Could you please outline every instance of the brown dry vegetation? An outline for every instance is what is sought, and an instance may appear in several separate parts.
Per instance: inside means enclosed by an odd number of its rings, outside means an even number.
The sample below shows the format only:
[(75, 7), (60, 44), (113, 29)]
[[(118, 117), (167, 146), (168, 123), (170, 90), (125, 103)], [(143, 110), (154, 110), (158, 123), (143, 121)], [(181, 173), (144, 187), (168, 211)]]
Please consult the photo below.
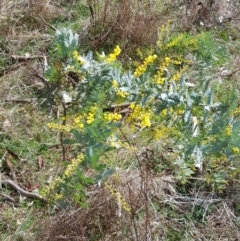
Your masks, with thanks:
[[(239, 228), (234, 215), (229, 207), (226, 200), (218, 198), (214, 198), (211, 193), (202, 193), (197, 196), (191, 198), (178, 194), (174, 188), (175, 183), (174, 178), (170, 175), (152, 175), (145, 170), (140, 173), (138, 170), (118, 172), (110, 181), (118, 190), (131, 207), (131, 213), (127, 212), (121, 209), (121, 207), (104, 188), (95, 188), (89, 193), (90, 205), (88, 210), (78, 209), (71, 212), (63, 212), (44, 221), (42, 234), (36, 240), (120, 240), (180, 240), (239, 240)], [(198, 217), (193, 213), (202, 212)]]
[[(45, 207), (35, 208), (33, 202), (19, 197), (18, 193), (8, 187), (3, 187), (0, 192), (14, 198), (14, 204), (4, 195), (0, 200), (0, 233), (4, 231), (0, 239), (4, 241), (17, 240), (77, 240), (82, 241), (109, 240), (170, 240), (212, 240), (233, 241), (240, 240), (239, 211), (239, 198), (237, 194), (239, 186), (221, 195), (210, 193), (206, 190), (200, 192), (193, 187), (189, 188), (187, 195), (183, 195), (177, 188), (177, 184), (170, 171), (159, 174), (153, 173), (146, 166), (142, 165), (141, 170), (134, 168), (119, 171), (108, 180), (121, 194), (131, 208), (132, 212), (127, 212), (121, 209), (121, 205), (103, 187), (95, 186), (88, 191), (89, 203), (89, 209), (87, 210), (73, 206), (66, 211), (60, 210), (51, 211)], [(9, 178), (17, 182), (24, 188), (30, 190), (45, 184), (56, 175), (61, 159), (61, 151), (58, 144), (58, 136), (47, 129), (46, 125), (49, 120), (56, 117), (57, 106), (44, 106), (45, 99), (37, 95), (44, 86), (43, 80), (35, 76), (44, 74), (44, 56), (49, 57), (49, 51), (53, 37), (53, 28), (59, 28), (53, 24), (62, 26), (59, 19), (70, 20), (78, 20), (78, 14), (73, 8), (78, 6), (76, 1), (31, 1), (24, 0), (8, 1), (0, 0), (0, 135), (1, 173), (2, 179)], [(78, 24), (82, 48), (98, 50), (111, 48), (117, 43), (121, 45), (124, 51), (124, 58), (133, 57), (134, 50), (138, 47), (149, 47), (155, 43), (158, 37), (158, 28), (170, 18), (178, 30), (196, 31), (197, 25), (202, 21), (207, 28), (215, 28), (219, 17), (223, 15), (223, 21), (228, 21), (229, 17), (226, 13), (231, 14), (232, 26), (239, 24), (239, 1), (231, 1), (231, 5), (226, 5), (224, 1), (218, 1), (211, 13), (207, 1), (203, 1), (201, 6), (195, 1), (164, 1), (164, 5), (156, 1), (123, 0), (114, 2), (109, 0), (101, 1), (94, 0), (89, 3), (94, 11), (94, 15), (83, 19)], [(87, 3), (79, 1), (81, 6), (88, 8)], [(28, 59), (26, 53), (34, 57)], [(42, 157), (44, 166), (39, 163)], [(131, 154), (123, 153), (126, 158)], [(70, 150), (67, 156), (72, 156)]]

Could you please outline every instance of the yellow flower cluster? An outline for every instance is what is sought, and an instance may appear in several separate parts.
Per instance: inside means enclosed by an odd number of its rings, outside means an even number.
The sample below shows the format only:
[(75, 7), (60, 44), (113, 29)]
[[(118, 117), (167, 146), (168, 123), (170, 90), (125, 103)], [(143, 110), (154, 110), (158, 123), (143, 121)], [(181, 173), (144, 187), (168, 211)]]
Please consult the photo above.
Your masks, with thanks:
[(184, 114), (184, 110), (177, 110), (176, 113), (178, 115), (183, 115)]
[(184, 112), (182, 110), (178, 110), (174, 111), (175, 110), (171, 107), (166, 109), (165, 109), (160, 112), (160, 115), (164, 117), (168, 115), (169, 114), (171, 114), (172, 116), (173, 113), (177, 115), (180, 115)]
[(120, 90), (117, 90), (116, 92), (117, 96), (120, 96), (121, 98), (125, 98), (130, 94), (128, 92)]
[(122, 116), (121, 114), (117, 113), (104, 113), (104, 119), (105, 119), (110, 122), (115, 122), (121, 120)]
[(71, 65), (67, 65), (66, 70), (67, 71), (75, 71), (75, 67)]
[(164, 62), (160, 64), (159, 69), (157, 72), (153, 77), (153, 83), (158, 84), (156, 85), (160, 85), (164, 84), (164, 83), (166, 76), (166, 72), (167, 68), (171, 62), (171, 59), (169, 57), (165, 57)]
[(162, 25), (160, 29), (159, 28), (158, 39), (157, 44), (159, 48), (159, 49), (163, 50), (161, 49), (164, 49), (164, 39), (168, 38), (170, 34), (170, 19), (166, 25)]
[(84, 161), (84, 157), (83, 153), (80, 153), (77, 157), (71, 160), (71, 164), (69, 164), (63, 174), (62, 179), (64, 179), (70, 177), (74, 172), (80, 163), (82, 163), (83, 159)]
[(77, 51), (74, 51), (73, 54), (73, 59), (79, 63), (82, 64), (83, 64), (87, 61), (80, 55), (79, 55)]
[(176, 82), (181, 78), (181, 76), (180, 72), (175, 73), (172, 77), (172, 80)]
[(178, 71), (172, 76), (172, 80), (176, 82), (179, 81), (184, 72), (188, 69), (188, 66), (187, 65), (185, 66)]
[(44, 189), (42, 189), (40, 193), (42, 197), (47, 198), (47, 199), (52, 201), (54, 202), (62, 198), (62, 194), (56, 194), (54, 195), (52, 194), (55, 189), (63, 182), (63, 181), (64, 180), (59, 177), (57, 177), (54, 181), (50, 182), (50, 184)]
[(106, 59), (107, 63), (110, 63), (116, 60), (117, 56), (120, 55), (121, 51), (120, 47), (119, 46), (118, 44), (113, 51), (113, 53), (109, 54)]
[[(166, 77), (170, 77), (170, 74), (166, 72), (170, 64), (179, 65), (183, 62), (182, 61), (169, 58), (170, 57), (165, 57), (164, 61), (160, 64), (159, 69), (155, 75), (153, 77), (153, 83), (160, 85), (164, 84), (165, 79)], [(178, 81), (183, 73), (184, 72), (185, 72), (187, 68), (187, 64), (186, 67), (182, 68), (181, 70), (176, 72), (172, 77), (173, 82), (174, 81)]]
[(209, 142), (212, 142), (213, 143), (217, 141), (217, 135), (213, 135), (209, 137)]
[(168, 111), (169, 110), (165, 109), (161, 111), (161, 115), (163, 116), (167, 116)]
[(84, 127), (83, 120), (83, 116), (79, 115), (77, 115), (73, 120), (73, 128), (80, 129), (81, 131)]
[(162, 139), (167, 137), (171, 132), (171, 129), (169, 127), (165, 126), (162, 126), (160, 127), (155, 130), (155, 134), (154, 136), (156, 140)]
[(60, 131), (70, 132), (69, 131), (73, 128), (69, 125), (63, 125), (56, 123), (49, 123), (47, 124), (48, 128)]
[(240, 152), (238, 147), (234, 147), (233, 146), (232, 151), (234, 154), (238, 154)]
[[(74, 128), (81, 130), (85, 127), (84, 126), (82, 122), (83, 122), (82, 118), (84, 118), (80, 115), (77, 116), (73, 118), (73, 122), (70, 124), (66, 124), (64, 125), (56, 123), (49, 123), (47, 124), (48, 128), (53, 129), (59, 131), (69, 132)], [(63, 117), (60, 119), (65, 120), (67, 120), (71, 118), (69, 117)]]
[(164, 37), (165, 33), (164, 35), (165, 30), (165, 26), (163, 24), (160, 29), (159, 29), (157, 45), (158, 45), (159, 49), (163, 49), (164, 43)]
[(90, 123), (94, 122), (95, 114), (97, 107), (98, 106), (93, 106), (90, 108), (90, 112), (86, 115), (86, 120), (87, 124), (92, 124)]
[(112, 83), (112, 87), (116, 89), (120, 88), (119, 87), (118, 82), (115, 80), (113, 80)]
[(60, 131), (70, 132), (73, 129), (83, 130), (84, 126), (84, 122), (85, 120), (87, 124), (92, 124), (90, 123), (94, 122), (96, 113), (97, 105), (91, 107), (89, 112), (85, 114), (81, 115), (79, 114), (74, 117), (63, 117), (62, 120), (68, 120), (72, 123), (70, 124), (65, 124), (65, 125), (54, 123), (49, 123), (47, 124), (48, 128)]
[(78, 166), (84, 159), (84, 156), (81, 152), (77, 157), (77, 158), (72, 159), (71, 163), (68, 165), (62, 176), (63, 177), (58, 177), (53, 181), (49, 184), (49, 186), (41, 191), (41, 196), (45, 197), (49, 199), (54, 202), (62, 198), (64, 196), (60, 193), (57, 193), (53, 195), (54, 190), (62, 184), (66, 183), (65, 182), (65, 179), (71, 176), (74, 172)]
[(177, 59), (170, 59), (170, 61), (168, 61), (175, 65), (179, 65), (183, 63), (184, 62), (188, 63), (189, 62), (185, 60), (180, 58), (179, 56)]
[(126, 142), (122, 142), (115, 137), (117, 136), (111, 135), (112, 136), (108, 137), (107, 141), (107, 145), (109, 145), (111, 147), (117, 148), (117, 149), (121, 148), (125, 148), (126, 150), (135, 151), (133, 152), (137, 151), (137, 149), (131, 145), (128, 145), (130, 144)]
[(147, 69), (148, 65), (149, 65), (154, 62), (157, 57), (157, 55), (151, 55), (146, 58), (144, 60), (143, 64), (142, 64), (139, 66), (137, 68), (134, 73), (134, 76), (137, 77), (141, 76)]
[(171, 40), (173, 41), (169, 42), (165, 47), (164, 45), (164, 49), (170, 49), (174, 47), (185, 48), (187, 48), (192, 51), (197, 49), (197, 41), (196, 37), (194, 38), (186, 36), (186, 34), (180, 34), (178, 35)]
[(221, 154), (221, 156), (219, 157), (215, 157), (215, 156), (210, 158), (209, 161), (210, 166), (213, 168), (218, 168), (220, 166), (224, 166), (224, 164), (228, 162), (228, 160), (225, 154)]
[(150, 120), (153, 114), (153, 112), (152, 111), (145, 108), (139, 105), (135, 105), (134, 103), (131, 103), (130, 108), (133, 112), (130, 114), (126, 120), (126, 121), (130, 123), (132, 122), (139, 123), (141, 128), (145, 127), (149, 127), (151, 126), (151, 122)]
[(74, 117), (73, 121), (72, 128), (80, 129), (81, 131), (84, 127), (84, 118), (87, 124), (91, 124), (93, 121), (94, 123), (97, 106), (96, 105), (91, 107), (89, 112), (85, 114), (81, 115), (80, 114)]
[(179, 34), (179, 35), (166, 45), (166, 48), (172, 48), (174, 46), (179, 46), (180, 48), (180, 45), (184, 37), (184, 35), (183, 34)]
[(232, 110), (231, 116), (233, 116), (235, 118), (239, 116), (240, 114), (240, 107), (236, 108), (233, 112)]
[(130, 212), (131, 210), (130, 206), (127, 203), (124, 199), (122, 195), (118, 192), (116, 188), (115, 188), (111, 185), (106, 183), (105, 185), (105, 189), (107, 189), (110, 193), (111, 195), (115, 200), (125, 211)]
[(201, 143), (202, 145), (213, 144), (217, 141), (218, 136), (216, 135), (208, 135), (205, 139), (201, 140)]
[(86, 115), (86, 120), (87, 124), (92, 124), (90, 123), (94, 122), (94, 120), (95, 114), (90, 112), (91, 113), (88, 113), (87, 117)]
[(225, 128), (225, 133), (227, 136), (231, 136), (232, 132), (232, 127), (233, 126), (229, 125)]
[(116, 91), (116, 95), (122, 97), (120, 98), (125, 98), (130, 94), (128, 92), (120, 90), (119, 87), (119, 85), (116, 80), (113, 80), (112, 82), (112, 86), (115, 90)]

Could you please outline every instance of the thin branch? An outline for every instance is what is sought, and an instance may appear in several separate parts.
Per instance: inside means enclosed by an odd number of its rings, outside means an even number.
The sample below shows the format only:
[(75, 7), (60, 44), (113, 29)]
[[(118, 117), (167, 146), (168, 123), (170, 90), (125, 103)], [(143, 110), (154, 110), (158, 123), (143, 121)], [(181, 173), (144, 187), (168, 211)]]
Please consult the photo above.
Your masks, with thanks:
[(22, 66), (24, 66), (24, 63), (19, 63), (14, 65), (13, 65), (4, 69), (0, 71), (0, 76), (5, 75), (10, 72), (16, 70)]
[[(119, 128), (121, 133), (122, 133), (123, 136), (126, 141), (129, 145), (131, 148), (132, 144), (130, 142), (121, 128)], [(139, 163), (140, 165), (140, 161), (138, 156), (135, 152), (136, 159), (137, 159)]]
[(48, 23), (47, 23), (45, 19), (40, 16), (39, 17), (43, 22), (44, 24), (50, 28), (55, 31), (57, 31), (57, 29)]
[(43, 59), (47, 57), (43, 55), (36, 55), (26, 56), (22, 55), (24, 56), (20, 55), (12, 55), (3, 53), (1, 54), (0, 55), (10, 57), (16, 60), (21, 61), (29, 60), (34, 59), (40, 59), (44, 58)]
[(15, 203), (15, 199), (5, 194), (0, 193), (0, 197), (1, 196), (6, 199), (7, 199), (11, 202)]
[(49, 83), (48, 79), (47, 79), (43, 76), (37, 73), (34, 73), (34, 76), (38, 78), (44, 83), (48, 85), (48, 81)]
[(26, 103), (30, 104), (36, 101), (38, 99), (36, 98), (30, 98), (26, 99), (5, 99), (5, 102), (9, 102), (20, 103)]
[(230, 77), (239, 71), (240, 71), (240, 68), (239, 68), (235, 70), (229, 74), (226, 75), (226, 77)]
[(9, 179), (5, 179), (7, 180), (2, 180), (0, 181), (0, 185), (4, 184), (5, 186), (6, 184), (10, 186), (17, 191), (22, 195), (29, 198), (38, 199), (43, 201), (46, 202), (47, 200), (39, 195), (39, 194), (29, 192), (20, 187), (20, 186), (11, 180)]
[[(63, 162), (64, 161), (66, 161), (66, 151), (64, 143), (63, 145), (64, 137), (64, 133), (62, 130), (60, 133), (60, 141), (62, 149)], [(63, 117), (62, 126), (65, 126), (66, 124), (67, 109), (64, 102), (61, 102), (63, 107)]]

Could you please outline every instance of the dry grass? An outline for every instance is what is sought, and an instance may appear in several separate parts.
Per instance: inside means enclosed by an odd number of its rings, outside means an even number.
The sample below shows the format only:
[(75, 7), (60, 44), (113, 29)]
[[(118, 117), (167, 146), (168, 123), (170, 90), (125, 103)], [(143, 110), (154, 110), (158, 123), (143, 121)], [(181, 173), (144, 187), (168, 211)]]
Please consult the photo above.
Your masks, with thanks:
[[(132, 0), (112, 1), (107, 0), (103, 1), (92, 1), (93, 16), (90, 31), (91, 44), (92, 48), (97, 49), (108, 46), (111, 47), (117, 44), (119, 44), (126, 55), (130, 55), (138, 46), (148, 46), (152, 45), (156, 42), (158, 29), (162, 24), (166, 22), (166, 18), (161, 12), (161, 8), (163, 4), (158, 1), (142, 1)], [(164, 3), (168, 5), (168, 0)]]
[[(108, 180), (121, 194), (131, 208), (130, 212), (124, 211), (119, 203), (113, 198), (109, 192), (102, 187), (95, 187), (89, 194), (89, 210), (82, 209), (62, 211), (61, 213), (44, 221), (41, 233), (36, 240), (79, 240), (83, 241), (104, 240), (124, 240), (128, 241), (133, 240), (195, 240), (240, 240), (240, 229), (235, 216), (228, 205), (224, 200), (215, 198), (211, 195), (205, 194), (201, 196), (191, 197), (182, 196), (174, 190), (175, 182), (173, 176), (161, 176), (151, 175), (145, 171), (132, 170), (119, 172)], [(201, 209), (201, 217), (196, 216)]]
[(178, 16), (181, 22), (181, 28), (183, 29), (196, 31), (199, 26), (203, 28), (208, 29), (222, 27), (230, 22), (232, 27), (239, 27), (239, 13), (240, 15), (239, 6), (239, 2), (234, 0), (227, 1), (223, 0), (216, 1), (206, 0), (197, 1), (195, 0), (188, 0), (183, 3), (179, 5)]
[[(144, 236), (147, 236), (146, 232), (151, 233), (155, 232), (159, 234), (163, 232), (157, 212), (157, 211), (150, 207), (152, 200), (157, 196), (159, 200), (166, 196), (164, 188), (168, 188), (168, 184), (173, 182), (171, 177), (157, 177), (150, 179), (148, 192), (150, 196), (148, 197), (150, 202), (148, 203), (149, 207), (148, 217), (143, 217), (145, 216), (144, 212), (146, 204), (146, 198), (144, 193), (143, 180), (140, 175), (139, 171), (132, 171), (119, 173), (107, 182), (112, 184), (119, 191), (126, 201), (131, 207), (131, 212), (124, 211), (121, 206), (104, 188), (96, 187), (89, 193), (90, 201), (90, 206), (88, 210), (80, 209), (73, 211), (70, 215), (69, 212), (64, 212), (54, 218), (45, 226), (42, 228), (45, 230), (44, 235), (40, 235), (39, 240), (107, 240), (144, 240)], [(147, 232), (144, 228), (147, 222), (148, 228)]]
[[(56, 137), (46, 128), (46, 123), (49, 121), (48, 114), (39, 104), (36, 97), (36, 90), (41, 89), (43, 86), (40, 80), (35, 78), (32, 73), (33, 69), (42, 73), (42, 58), (35, 58), (27, 60), (21, 60), (13, 57), (12, 55), (16, 55), (25, 56), (26, 52), (30, 55), (41, 55), (45, 54), (44, 49), (48, 46), (49, 42), (46, 26), (35, 12), (38, 7), (29, 5), (28, 1), (0, 1), (0, 8), (0, 75), (0, 152), (1, 158), (0, 162), (2, 179), (12, 179), (25, 189), (33, 188), (34, 192), (56, 174), (56, 162), (59, 158), (59, 152), (57, 148), (52, 151), (51, 146), (55, 145), (57, 141)], [(35, 227), (34, 225), (40, 212), (34, 205), (33, 200), (28, 200), (21, 196), (14, 190), (6, 186), (1, 188), (0, 193), (8, 195), (14, 199), (15, 203), (10, 202), (2, 196), (0, 198), (0, 240), (6, 241), (11, 240), (34, 240)], [(41, 16), (45, 18), (48, 10), (41, 9)], [(43, 167), (39, 167), (39, 159), (40, 155), (43, 159)], [(39, 3), (39, 9), (44, 6)]]
[[(48, 121), (48, 113), (38, 103), (35, 93), (35, 89), (40, 87), (38, 81), (33, 79), (30, 71), (30, 67), (32, 63), (28, 63), (27, 66), (23, 65), (16, 70), (3, 75), (0, 79), (1, 90), (0, 91), (0, 136), (1, 140), (0, 144), (1, 166), (1, 179), (11, 179), (20, 184), (25, 189), (30, 189), (35, 186), (36, 189), (46, 183), (50, 177), (55, 175), (55, 169), (56, 163), (59, 157), (59, 150), (50, 151), (52, 146), (58, 142), (55, 136), (47, 129), (46, 125)], [(17, 192), (6, 187), (0, 191), (6, 193), (13, 197), (17, 204), (26, 201), (19, 196)], [(1, 212), (6, 207), (5, 203), (1, 201), (0, 206)], [(43, 157), (43, 166), (39, 167), (39, 158)], [(11, 209), (11, 205), (8, 207)]]

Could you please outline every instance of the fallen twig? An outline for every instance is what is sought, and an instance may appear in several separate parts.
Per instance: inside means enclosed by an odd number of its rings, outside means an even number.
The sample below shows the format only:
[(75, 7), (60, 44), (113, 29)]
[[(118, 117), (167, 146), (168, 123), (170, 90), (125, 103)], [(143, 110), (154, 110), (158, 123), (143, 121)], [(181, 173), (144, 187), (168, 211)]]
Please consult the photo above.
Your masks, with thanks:
[(47, 200), (39, 195), (39, 194), (34, 193), (30, 192), (27, 191), (22, 188), (17, 184), (12, 181), (13, 180), (7, 179), (5, 180), (1, 180), (0, 182), (0, 186), (2, 185), (6, 185), (6, 184), (10, 186), (15, 190), (17, 191), (22, 195), (26, 197), (34, 199), (38, 199), (44, 202), (47, 202)]
[(230, 77), (239, 71), (240, 71), (240, 68), (239, 68), (235, 70), (229, 74), (226, 75), (226, 77)]
[(0, 194), (3, 198), (7, 199), (11, 202), (15, 203), (15, 199), (5, 194), (0, 193)]
[(10, 171), (10, 174), (13, 180), (16, 181), (17, 181), (17, 178), (15, 173), (14, 170), (13, 166), (10, 160), (6, 157), (5, 156), (6, 163)]
[(46, 26), (50, 27), (52, 30), (57, 31), (57, 29), (48, 23), (47, 23), (45, 19), (40, 16), (39, 17), (43, 22)]
[(9, 102), (22, 103), (27, 103), (31, 104), (31, 103), (36, 101), (38, 99), (36, 98), (29, 98), (27, 99), (5, 99), (5, 102)]
[(48, 83), (49, 81), (43, 76), (37, 73), (34, 73), (34, 76), (38, 78), (44, 83)]
[(122, 108), (120, 109), (125, 108), (126, 108), (130, 106), (130, 103), (128, 102), (120, 104), (114, 104), (110, 106), (104, 108), (103, 111), (111, 111), (115, 109)]
[(211, 203), (220, 202), (223, 200), (221, 199), (208, 199), (210, 200), (199, 198), (193, 198), (185, 196), (173, 196), (175, 197), (170, 197), (170, 202), (177, 203), (195, 203), (199, 205), (201, 204), (208, 203), (213, 204)]
[(0, 71), (0, 76), (6, 75), (8, 73), (12, 71), (16, 70), (25, 64), (21, 63), (17, 63), (19, 64), (16, 64), (10, 67), (4, 69)]
[(18, 55), (2, 54), (2, 55), (10, 57), (14, 59), (14, 60), (23, 61), (34, 59), (43, 59), (47, 57), (43, 55), (31, 55), (27, 56), (26, 54), (26, 56), (22, 55), (24, 56)]
[(9, 149), (8, 148), (4, 148), (0, 146), (0, 149), (4, 150), (9, 154), (15, 159), (20, 160), (22, 159), (22, 157), (18, 155)]

